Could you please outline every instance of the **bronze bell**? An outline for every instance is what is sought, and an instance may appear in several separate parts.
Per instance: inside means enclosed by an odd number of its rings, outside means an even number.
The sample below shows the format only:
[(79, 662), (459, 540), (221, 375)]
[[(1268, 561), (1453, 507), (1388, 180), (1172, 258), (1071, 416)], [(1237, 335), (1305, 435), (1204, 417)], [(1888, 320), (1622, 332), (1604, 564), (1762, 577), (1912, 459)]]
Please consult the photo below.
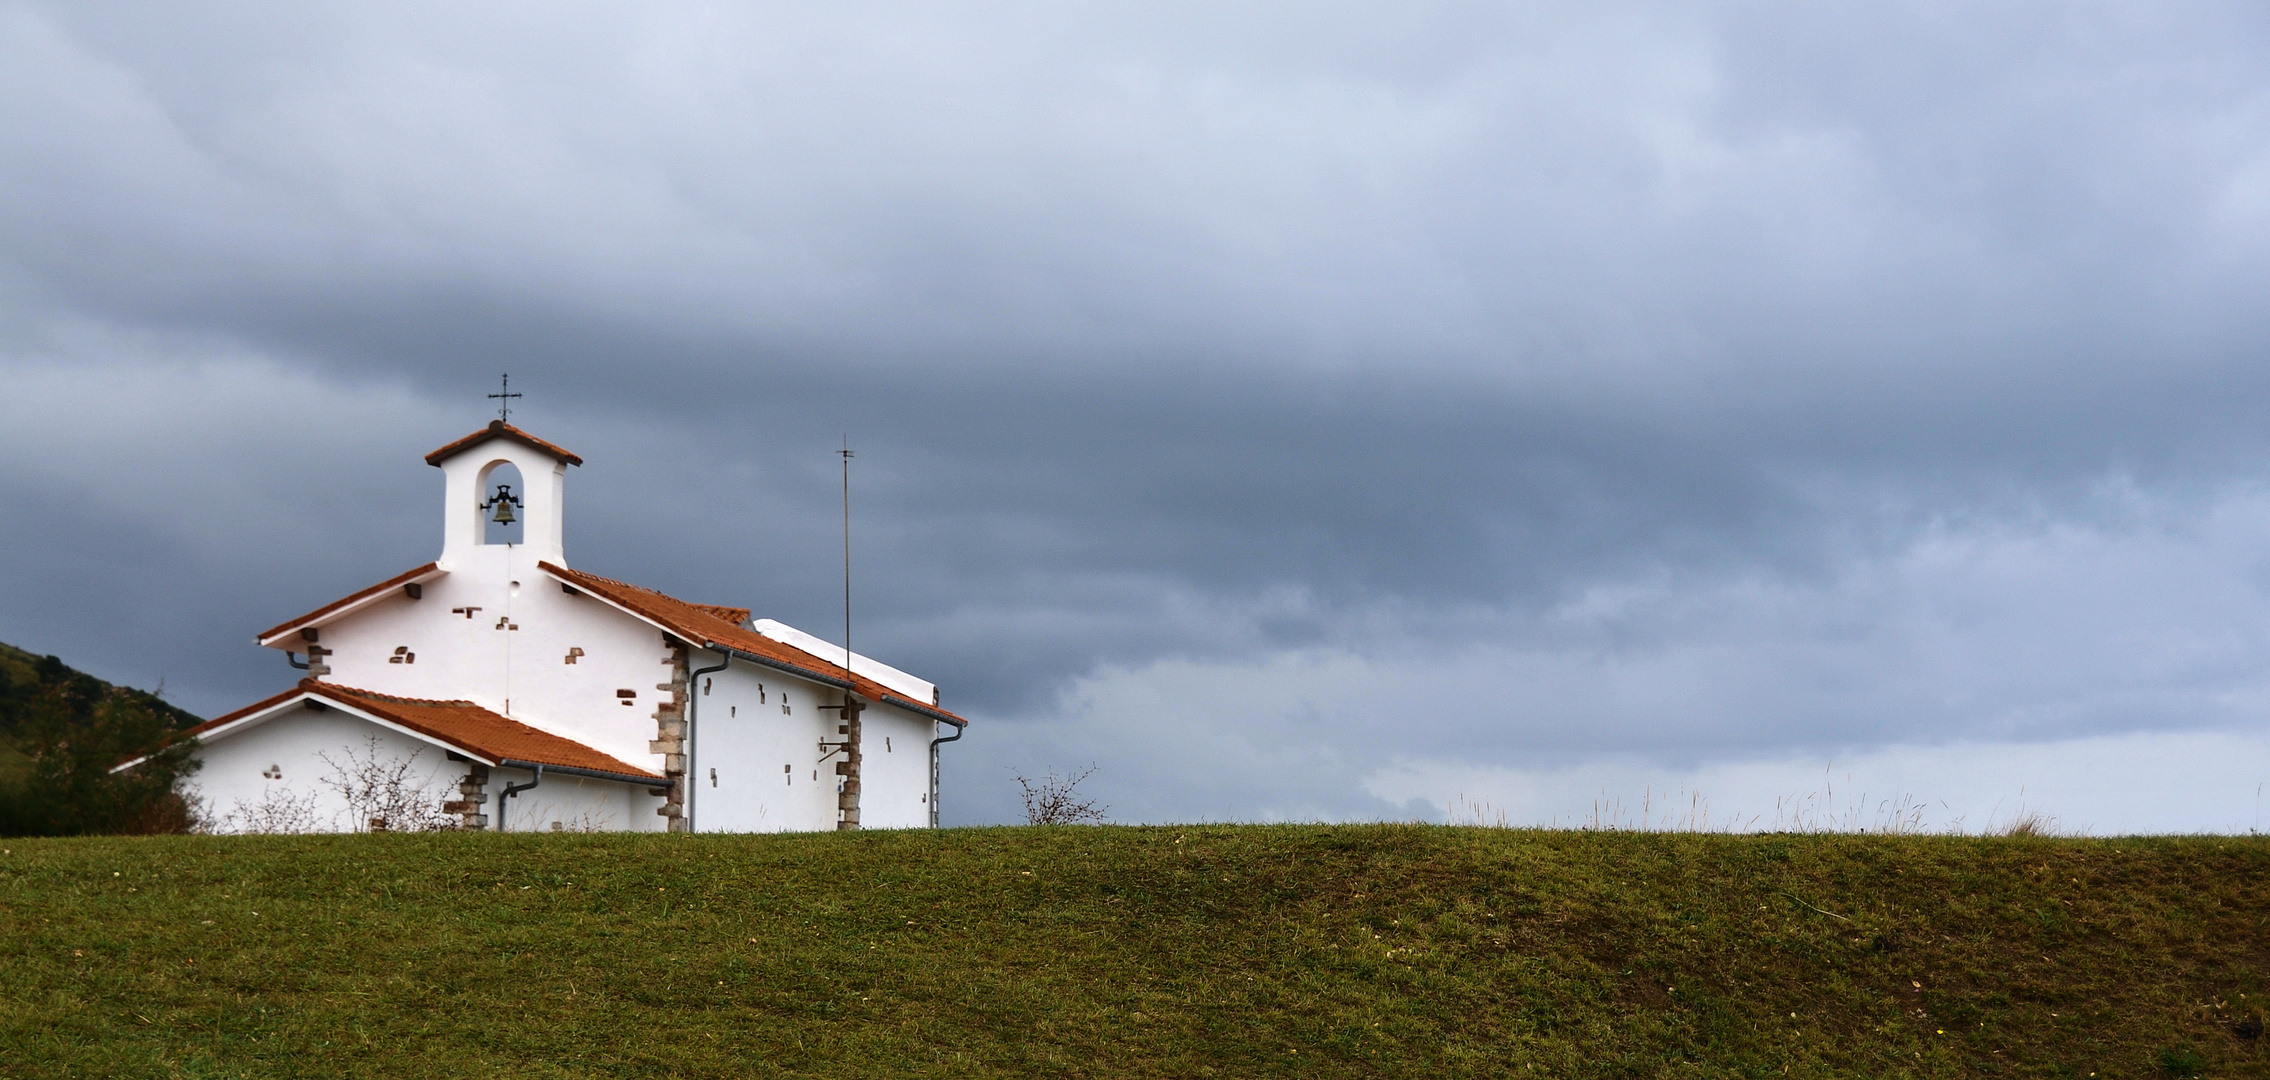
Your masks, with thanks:
[(517, 520), (512, 508), (519, 501), (511, 493), (510, 485), (497, 485), (496, 495), (489, 502), (495, 509), (491, 520), (498, 524), (511, 524)]

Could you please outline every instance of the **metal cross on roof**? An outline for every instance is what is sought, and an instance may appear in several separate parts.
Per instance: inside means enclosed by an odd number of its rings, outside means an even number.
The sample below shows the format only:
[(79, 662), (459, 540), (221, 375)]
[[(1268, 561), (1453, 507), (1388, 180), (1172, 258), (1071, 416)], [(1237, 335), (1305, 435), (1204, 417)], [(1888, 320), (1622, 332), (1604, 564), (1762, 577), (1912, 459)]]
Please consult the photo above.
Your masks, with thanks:
[(500, 399), (500, 405), (499, 418), (500, 422), (509, 422), (510, 400), (524, 396), (520, 393), (509, 392), (509, 373), (501, 375), (501, 393), (486, 395), (491, 399)]

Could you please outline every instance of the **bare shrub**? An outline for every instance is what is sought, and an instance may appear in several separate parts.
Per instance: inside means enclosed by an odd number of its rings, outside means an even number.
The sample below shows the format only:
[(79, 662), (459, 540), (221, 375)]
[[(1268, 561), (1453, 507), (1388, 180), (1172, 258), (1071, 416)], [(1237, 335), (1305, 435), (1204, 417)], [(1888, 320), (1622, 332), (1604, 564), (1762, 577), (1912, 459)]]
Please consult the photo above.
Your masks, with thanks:
[(1060, 825), (1104, 821), (1108, 807), (1098, 807), (1094, 800), (1082, 797), (1076, 787), (1096, 772), (1096, 766), (1092, 766), (1076, 775), (1059, 776), (1053, 769), (1038, 782), (1018, 773), (1015, 778), (1022, 790), (1027, 823), (1033, 825)]
[(460, 819), (441, 810), (445, 795), (411, 778), (411, 771), (424, 749), (416, 748), (406, 757), (382, 760), (376, 736), (366, 737), (367, 758), (350, 747), (344, 750), (348, 762), (344, 766), (323, 753), (317, 755), (332, 771), (322, 781), (340, 794), (346, 803), (350, 831), (393, 831), (412, 832), (439, 831), (459, 827)]
[(241, 800), (213, 826), (213, 831), (225, 833), (254, 834), (299, 834), (325, 831), (328, 824), (319, 817), (316, 808), (319, 797), (317, 793), (296, 794), (286, 784), (267, 788), (258, 802), (249, 804)]

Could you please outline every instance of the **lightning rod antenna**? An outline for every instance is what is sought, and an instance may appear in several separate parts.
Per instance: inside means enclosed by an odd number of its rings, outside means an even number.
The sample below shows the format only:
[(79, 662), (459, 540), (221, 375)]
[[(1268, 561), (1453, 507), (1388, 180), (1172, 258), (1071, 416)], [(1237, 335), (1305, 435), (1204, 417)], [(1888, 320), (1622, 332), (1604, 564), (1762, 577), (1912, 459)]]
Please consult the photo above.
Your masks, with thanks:
[(843, 447), (839, 452), (842, 459), (844, 600), (844, 625), (845, 669), (848, 675), (852, 670), (851, 623), (851, 551), (849, 509), (849, 466), (854, 454), (848, 447), (848, 437), (845, 433)]

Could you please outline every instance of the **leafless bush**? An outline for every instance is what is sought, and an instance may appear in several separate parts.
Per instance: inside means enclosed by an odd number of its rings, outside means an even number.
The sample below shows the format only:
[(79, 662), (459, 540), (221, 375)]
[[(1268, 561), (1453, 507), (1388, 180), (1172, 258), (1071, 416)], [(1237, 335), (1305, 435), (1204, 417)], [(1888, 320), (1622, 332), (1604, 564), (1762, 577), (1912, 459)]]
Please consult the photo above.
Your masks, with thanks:
[(339, 793), (346, 802), (349, 826), (352, 831), (438, 831), (458, 827), (459, 819), (440, 810), (444, 795), (411, 778), (411, 771), (424, 748), (415, 748), (408, 756), (382, 760), (376, 736), (366, 737), (367, 758), (350, 747), (344, 750), (348, 761), (344, 766), (323, 753), (316, 755), (332, 770), (322, 781)]
[(287, 785), (267, 787), (259, 802), (248, 804), (241, 800), (214, 824), (212, 831), (224, 833), (259, 834), (295, 834), (325, 831), (325, 824), (316, 812), (318, 793), (295, 794)]
[(1032, 825), (1057, 825), (1104, 821), (1108, 807), (1099, 808), (1092, 799), (1082, 798), (1076, 787), (1097, 770), (1092, 764), (1088, 769), (1075, 775), (1060, 776), (1052, 770), (1038, 782), (1019, 773), (1015, 777), (1022, 790), (1027, 822)]

